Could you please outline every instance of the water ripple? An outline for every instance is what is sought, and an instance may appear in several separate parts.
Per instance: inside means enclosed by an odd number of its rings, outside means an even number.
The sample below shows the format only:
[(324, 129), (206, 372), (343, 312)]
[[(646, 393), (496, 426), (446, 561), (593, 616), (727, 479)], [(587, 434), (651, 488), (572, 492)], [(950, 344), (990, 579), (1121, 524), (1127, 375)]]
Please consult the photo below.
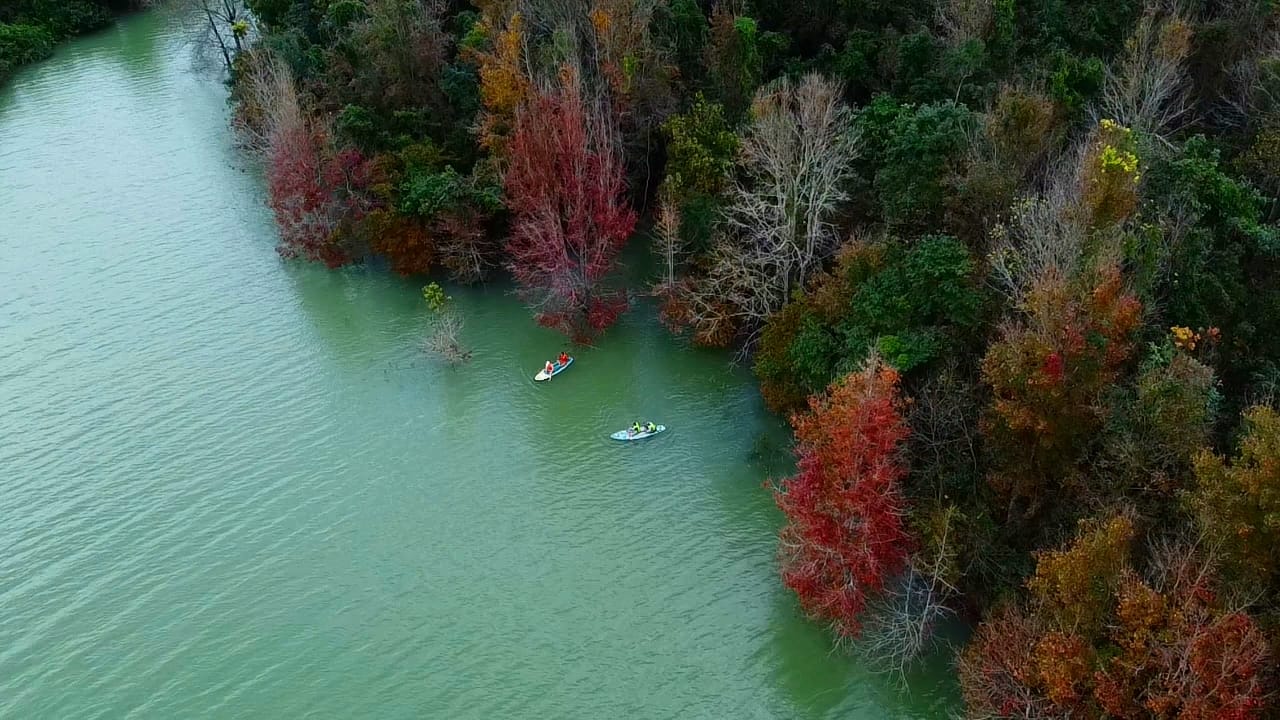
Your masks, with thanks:
[[(531, 324), (505, 287), (455, 291), (477, 359), (463, 370), (440, 368), (419, 355), (424, 316), (416, 284), (362, 268), (335, 272), (280, 262), (258, 179), (231, 145), (223, 96), (210, 79), (191, 72), (168, 17), (152, 14), (129, 18), (117, 30), (61, 47), (56, 60), (22, 71), (0, 98), (0, 439), (0, 718), (337, 717), (747, 717), (941, 717), (950, 691), (929, 686), (904, 697), (835, 655), (821, 629), (804, 622), (776, 580), (772, 554), (778, 518), (750, 452), (758, 437), (779, 434), (743, 373), (726, 371), (722, 356), (672, 348), (645, 307), (632, 314), (570, 372), (545, 385), (529, 376), (563, 341)], [(638, 418), (665, 422), (672, 430), (645, 443), (619, 444), (606, 435)]]

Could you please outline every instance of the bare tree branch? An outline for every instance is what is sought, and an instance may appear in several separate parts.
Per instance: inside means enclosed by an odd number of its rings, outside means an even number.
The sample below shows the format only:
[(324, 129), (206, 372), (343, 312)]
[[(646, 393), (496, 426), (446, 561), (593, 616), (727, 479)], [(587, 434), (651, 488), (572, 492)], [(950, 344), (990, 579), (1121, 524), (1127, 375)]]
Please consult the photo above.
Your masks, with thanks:
[(306, 122), (292, 73), (283, 60), (271, 53), (258, 51), (251, 56), (240, 84), (241, 102), (236, 122), (242, 143), (254, 152), (265, 156), (280, 139), (303, 128)]
[(948, 544), (952, 521), (956, 512), (953, 506), (945, 511), (941, 536), (933, 554), (927, 557), (918, 555), (911, 559), (907, 569), (871, 608), (869, 621), (865, 624), (859, 646), (873, 666), (893, 675), (903, 682), (910, 667), (936, 645), (938, 626), (954, 613), (946, 603), (958, 593), (945, 579), (945, 569), (954, 553)]
[(711, 253), (707, 273), (691, 287), (688, 299), (695, 337), (725, 339), (737, 332), (757, 333), (767, 318), (782, 307), (835, 250), (838, 240), (837, 215), (847, 199), (844, 187), (857, 154), (858, 139), (851, 129), (849, 108), (841, 101), (841, 84), (811, 73), (795, 85), (785, 77), (758, 91), (753, 106), (753, 121), (743, 137), (740, 153), (740, 174), (730, 192), (730, 207), (724, 218), (725, 228)]
[[(204, 64), (212, 62), (223, 67), (229, 73), (234, 72), (234, 59), (249, 46), (255, 29), (252, 16), (242, 0), (178, 0), (168, 6), (181, 17), (184, 28), (184, 41), (191, 49), (198, 63)], [(157, 5), (161, 0), (149, 0), (143, 5)]]
[(993, 251), (989, 259), (996, 287), (1015, 305), (1021, 305), (1029, 290), (1051, 273), (1065, 278), (1074, 275), (1080, 267), (1088, 231), (1086, 215), (1081, 205), (1078, 191), (1080, 168), (1086, 154), (1085, 144), (1079, 144), (1053, 166), (1047, 188), (1040, 195), (1020, 200), (1011, 208), (1008, 221), (997, 226), (992, 233)]
[(941, 0), (937, 6), (935, 19), (942, 36), (950, 47), (958, 47), (972, 40), (982, 40), (988, 36), (994, 17), (994, 0)]
[(449, 364), (454, 365), (469, 361), (472, 355), (471, 351), (462, 346), (459, 337), (463, 327), (463, 321), (457, 314), (450, 310), (444, 310), (437, 314), (433, 321), (431, 331), (424, 343), (424, 350)]
[(1110, 118), (1137, 131), (1168, 143), (1167, 136), (1190, 123), (1189, 85), (1185, 62), (1191, 48), (1193, 29), (1175, 6), (1166, 9), (1159, 0), (1149, 0), (1148, 6), (1127, 43), (1127, 52), (1118, 65), (1109, 69), (1096, 119)]

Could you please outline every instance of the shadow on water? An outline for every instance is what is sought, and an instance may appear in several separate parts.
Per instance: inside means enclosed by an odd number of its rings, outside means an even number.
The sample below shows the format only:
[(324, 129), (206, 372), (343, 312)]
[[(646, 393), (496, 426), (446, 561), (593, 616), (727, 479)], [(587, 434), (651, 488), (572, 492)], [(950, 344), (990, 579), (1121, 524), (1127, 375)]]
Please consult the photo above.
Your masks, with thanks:
[[(804, 618), (793, 595), (780, 586), (775, 596), (770, 647), (776, 662), (774, 678), (779, 688), (784, 691), (794, 713), (804, 717), (872, 717), (885, 708), (894, 708), (893, 714), (880, 716), (905, 720), (945, 717), (956, 704), (959, 693), (951, 674), (952, 651), (944, 644), (907, 672), (905, 678), (871, 669), (871, 661), (860, 656), (857, 646), (848, 648), (836, 646), (827, 629)], [(815, 656), (827, 656), (830, 661), (820, 664), (812, 662)], [(948, 628), (943, 634), (953, 638), (957, 631)]]
[(370, 356), (406, 358), (402, 355), (388, 352), (399, 342), (410, 343), (421, 335), (427, 319), (427, 309), (412, 292), (408, 283), (368, 268), (358, 266), (332, 271), (322, 267), (297, 261), (281, 261), (293, 288), (303, 315), (314, 329), (316, 338), (333, 351), (329, 355), (352, 369), (366, 364)]
[(111, 60), (125, 71), (131, 79), (144, 79), (154, 74), (158, 58), (163, 54), (175, 58), (181, 64), (189, 59), (179, 51), (180, 45), (175, 39), (177, 16), (169, 11), (143, 13), (123, 18), (113, 25), (86, 39), (94, 44), (95, 52)]

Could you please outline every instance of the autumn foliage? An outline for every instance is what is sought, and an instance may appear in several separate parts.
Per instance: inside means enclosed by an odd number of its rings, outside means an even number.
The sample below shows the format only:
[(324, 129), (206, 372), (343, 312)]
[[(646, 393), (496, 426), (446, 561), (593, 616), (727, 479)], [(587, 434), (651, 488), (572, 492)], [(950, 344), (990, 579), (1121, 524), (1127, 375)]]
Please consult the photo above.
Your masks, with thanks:
[(1245, 414), (1246, 434), (1240, 444), (1238, 456), (1229, 464), (1222, 458), (1210, 452), (1203, 452), (1195, 461), (1196, 489), (1192, 496), (1192, 503), (1204, 531), (1220, 542), (1226, 564), (1235, 576), (1253, 586), (1270, 587), (1280, 591), (1280, 416), (1270, 407), (1255, 407)]
[(531, 83), (523, 71), (525, 32), (525, 19), (518, 12), (504, 18), (496, 7), (480, 21), (478, 29), (491, 37), (491, 45), (487, 50), (467, 49), (464, 54), (478, 67), (480, 100), (484, 109), (480, 117), (478, 140), (481, 146), (496, 151), (502, 151), (510, 133), (518, 107), (531, 96)]
[(1135, 529), (1127, 518), (1117, 517), (1082, 527), (1081, 535), (1067, 548), (1042, 555), (1031, 583), (1029, 606), (1006, 606), (985, 620), (960, 661), (960, 678), (970, 713), (985, 717), (1161, 718), (1171, 720), (1241, 720), (1260, 717), (1271, 674), (1271, 652), (1256, 620), (1224, 603), (1216, 590), (1216, 575), (1200, 554), (1186, 547), (1165, 548), (1153, 557), (1145, 577), (1132, 568), (1129, 547)]
[(361, 151), (352, 148), (336, 149), (328, 130), (307, 121), (298, 127), (285, 130), (271, 148), (267, 168), (269, 202), (280, 230), (282, 255), (322, 262), (332, 268), (354, 260), (352, 249), (343, 243), (343, 234), (370, 209), (371, 202), (365, 192), (370, 181), (369, 166)]
[(1160, 579), (1158, 590), (1133, 573), (1127, 573), (1116, 595), (1114, 623), (1107, 639), (1121, 652), (1104, 660), (1088, 680), (1098, 707), (1109, 717), (1143, 717), (1209, 720), (1241, 720), (1260, 717), (1271, 673), (1271, 652), (1257, 622), (1243, 611), (1222, 608), (1208, 575), (1186, 558), (1174, 565), (1171, 576)]
[(514, 216), (508, 248), (510, 269), (536, 313), (539, 322), (582, 340), (610, 326), (626, 306), (626, 294), (602, 284), (615, 267), (616, 257), (633, 230), (637, 216), (626, 201), (624, 171), (611, 120), (599, 105), (584, 96), (578, 72), (567, 66), (561, 72), (557, 86), (539, 93), (517, 109), (504, 177), (507, 204)]
[(834, 383), (824, 395), (811, 398), (809, 411), (792, 419), (797, 439), (798, 472), (781, 483), (774, 497), (788, 520), (779, 537), (783, 581), (795, 592), (807, 614), (830, 623), (840, 636), (857, 636), (867, 601), (904, 567), (911, 543), (903, 518), (905, 509), (899, 485), (906, 472), (900, 451), (909, 431), (902, 417), (897, 372), (873, 359), (862, 369)]
[(386, 258), (393, 272), (406, 276), (426, 273), (431, 270), (435, 259), (436, 243), (421, 222), (384, 210), (376, 210), (365, 217), (360, 229), (370, 249)]
[[(945, 616), (975, 626), (959, 667), (969, 717), (1270, 719), (1280, 705), (1274, 657), (1280, 634), (1280, 280), (1280, 18), (1273, 0), (1185, 3), (1151, 0), (837, 2), (653, 0), (245, 0), (255, 19), (233, 68), (237, 126), (262, 159), (284, 254), (337, 265), (373, 257), (396, 273), (480, 282), (507, 268), (538, 322), (578, 340), (593, 339), (618, 318), (638, 288), (656, 301), (658, 319), (694, 345), (731, 349), (754, 368), (768, 409), (793, 416), (797, 470), (773, 494), (786, 519), (780, 538), (781, 577), (805, 612), (859, 652), (901, 674), (928, 651)], [(615, 271), (641, 212), (655, 262), (650, 278)], [(429, 347), (444, 358), (460, 358), (461, 315), (435, 312)], [(0, 6), (0, 32), (25, 18)]]
[(262, 51), (244, 59), (242, 84), (237, 91), (241, 101), (234, 121), (244, 144), (258, 152), (264, 161), (268, 198), (280, 232), (279, 252), (286, 257), (299, 257), (336, 267), (351, 261), (359, 254), (353, 235), (354, 226), (377, 205), (370, 189), (373, 179), (373, 166), (359, 149), (339, 144), (328, 121), (308, 114), (302, 104), (298, 86), (289, 67), (274, 54)]
[(1102, 395), (1115, 381), (1133, 352), (1132, 334), (1141, 321), (1141, 304), (1127, 291), (1117, 268), (1108, 268), (1094, 276), (1071, 281), (1055, 275), (1047, 277), (1029, 293), (1024, 319), (1007, 324), (982, 361), (982, 373), (994, 396), (984, 427), (996, 460), (991, 483), (1004, 498), (1030, 502), (1033, 507), (1042, 500), (1047, 478), (1060, 477), (1072, 467), (1082, 448), (1106, 420), (1108, 411)]

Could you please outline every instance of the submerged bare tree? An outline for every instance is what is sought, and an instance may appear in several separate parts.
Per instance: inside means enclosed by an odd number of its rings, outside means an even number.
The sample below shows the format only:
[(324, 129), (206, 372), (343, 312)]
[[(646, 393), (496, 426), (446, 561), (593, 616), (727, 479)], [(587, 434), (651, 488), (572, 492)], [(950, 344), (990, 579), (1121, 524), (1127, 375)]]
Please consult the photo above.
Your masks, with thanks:
[(471, 352), (462, 347), (458, 339), (463, 327), (462, 319), (452, 312), (437, 316), (434, 320), (431, 333), (424, 342), (424, 350), (450, 364), (458, 364), (470, 360)]
[(464, 323), (452, 305), (452, 300), (436, 282), (423, 287), (423, 295), (432, 313), (430, 332), (424, 342), (424, 350), (449, 364), (459, 364), (471, 360), (471, 352), (461, 344), (460, 336)]
[(841, 101), (841, 84), (811, 72), (796, 84), (785, 77), (757, 91), (752, 108), (752, 121), (741, 142), (739, 176), (730, 192), (730, 204), (724, 218), (724, 230), (711, 253), (707, 274), (692, 285), (686, 299), (689, 323), (697, 336), (722, 340), (744, 329), (752, 338), (767, 318), (782, 307), (828, 259), (838, 244), (837, 216), (848, 197), (844, 189), (860, 144), (851, 124), (851, 110)]
[(919, 553), (910, 559), (906, 570), (871, 607), (858, 646), (872, 667), (891, 674), (905, 681), (906, 672), (936, 646), (940, 625), (954, 613), (947, 603), (958, 593), (946, 579), (948, 566), (954, 559), (955, 551), (949, 546), (949, 536), (956, 509), (950, 506), (941, 515), (936, 546), (926, 553)]

